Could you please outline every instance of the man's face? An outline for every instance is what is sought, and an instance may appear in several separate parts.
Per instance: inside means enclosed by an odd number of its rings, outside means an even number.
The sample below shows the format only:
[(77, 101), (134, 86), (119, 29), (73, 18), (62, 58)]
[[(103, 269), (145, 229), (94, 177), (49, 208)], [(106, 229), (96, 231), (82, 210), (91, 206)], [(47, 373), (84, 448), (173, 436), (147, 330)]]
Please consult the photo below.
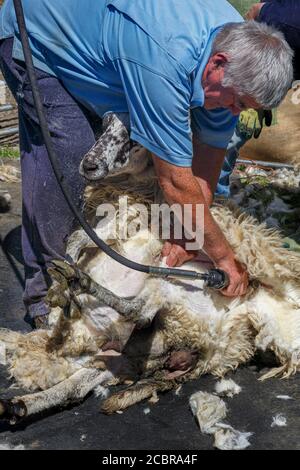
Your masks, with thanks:
[(204, 90), (205, 98), (204, 108), (209, 110), (219, 108), (225, 108), (230, 110), (233, 115), (238, 115), (240, 112), (250, 108), (257, 109), (262, 107), (252, 98), (248, 96), (241, 96), (232, 88), (225, 88), (222, 84), (224, 77), (224, 68), (227, 61), (225, 55), (218, 54), (210, 58), (203, 75), (202, 85)]
[(243, 111), (251, 108), (254, 109), (259, 109), (260, 107), (256, 101), (250, 97), (245, 96), (241, 96), (236, 93), (234, 89), (229, 88), (225, 88), (221, 86), (216, 90), (212, 93), (208, 93), (208, 96), (205, 95), (205, 109), (225, 108), (230, 110), (233, 115), (239, 115)]

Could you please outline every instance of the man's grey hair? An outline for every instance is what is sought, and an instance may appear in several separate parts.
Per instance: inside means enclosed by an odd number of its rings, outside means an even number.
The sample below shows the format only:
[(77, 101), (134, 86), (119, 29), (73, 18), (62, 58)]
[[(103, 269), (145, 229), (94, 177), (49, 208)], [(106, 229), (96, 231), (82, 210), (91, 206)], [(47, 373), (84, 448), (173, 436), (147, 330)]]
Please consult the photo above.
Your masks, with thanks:
[(214, 41), (212, 53), (226, 53), (229, 57), (229, 61), (225, 68), (223, 86), (228, 87), (233, 87), (239, 95), (253, 97), (261, 107), (267, 109), (271, 109), (277, 107), (285, 97), (293, 81), (293, 52), (285, 39), (283, 34), (274, 28), (263, 23), (259, 23), (255, 21), (249, 21), (242, 23), (229, 23), (221, 30)]

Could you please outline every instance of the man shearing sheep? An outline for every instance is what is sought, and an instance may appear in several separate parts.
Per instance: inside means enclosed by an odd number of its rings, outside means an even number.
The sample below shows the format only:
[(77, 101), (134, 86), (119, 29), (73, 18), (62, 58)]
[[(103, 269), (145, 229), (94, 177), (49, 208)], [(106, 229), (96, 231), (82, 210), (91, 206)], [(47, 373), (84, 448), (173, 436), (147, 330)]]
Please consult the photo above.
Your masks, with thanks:
[[(231, 247), (210, 213), (210, 208), (227, 147), (235, 128), (239, 113), (247, 108), (270, 109), (279, 105), (291, 85), (293, 74), (292, 51), (281, 33), (271, 27), (255, 22), (245, 23), (240, 15), (227, 1), (195, 0), (38, 0), (22, 0), (38, 82), (54, 146), (75, 202), (81, 207), (85, 183), (78, 172), (79, 163), (94, 143), (93, 120), (111, 112), (130, 112), (131, 139), (143, 145), (152, 153), (155, 169), (166, 200), (170, 204), (204, 204), (204, 250), (215, 265), (228, 273), (231, 282), (222, 294), (233, 297), (245, 294), (248, 283), (248, 274), (235, 258)], [(12, 0), (6, 0), (1, 10), (0, 35), (0, 63), (5, 78), (19, 105), (21, 160), (23, 180), (23, 212), (22, 243), (26, 272), (24, 300), (28, 313), (38, 324), (46, 319), (48, 308), (44, 301), (48, 286), (47, 268), (53, 259), (63, 257), (66, 239), (72, 230), (74, 221), (53, 174), (41, 135), (26, 71)], [(197, 254), (186, 251), (184, 243), (166, 242), (163, 251), (169, 266), (179, 266)], [(196, 210), (193, 210), (193, 225), (197, 228)]]

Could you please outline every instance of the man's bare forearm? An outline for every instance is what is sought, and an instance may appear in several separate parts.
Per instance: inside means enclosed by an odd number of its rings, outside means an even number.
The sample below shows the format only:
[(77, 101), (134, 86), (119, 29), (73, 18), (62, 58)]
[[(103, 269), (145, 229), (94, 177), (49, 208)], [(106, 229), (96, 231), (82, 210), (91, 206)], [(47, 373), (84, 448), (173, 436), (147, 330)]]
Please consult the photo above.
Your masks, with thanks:
[(196, 219), (197, 212), (196, 208), (198, 204), (202, 204), (204, 208), (204, 250), (216, 265), (222, 259), (234, 257), (233, 252), (228, 242), (212, 216), (205, 196), (197, 179), (193, 174), (192, 170), (188, 168), (181, 168), (175, 167), (170, 171), (170, 165), (157, 158), (155, 166), (160, 165), (157, 172), (162, 189), (167, 202), (171, 205), (174, 204), (179, 204), (183, 207), (186, 203), (193, 206), (192, 215), (193, 231), (201, 224)]
[(193, 173), (201, 187), (204, 196), (208, 206), (212, 205), (217, 185), (225, 157), (226, 151), (225, 149), (221, 149), (201, 143), (194, 135), (193, 142), (193, 151), (194, 155), (193, 162), (193, 168), (192, 166)]
[[(158, 178), (166, 199), (169, 204), (192, 205), (193, 209), (192, 216), (193, 226), (193, 230), (199, 226), (199, 222), (197, 219), (197, 204), (202, 204), (204, 208), (204, 249), (207, 254), (216, 265), (227, 273), (230, 281), (228, 287), (222, 291), (222, 294), (229, 297), (237, 297), (243, 295), (247, 292), (248, 282), (248, 275), (244, 267), (236, 260), (232, 249), (219, 227), (212, 216), (209, 206), (214, 192), (214, 186), (216, 179), (212, 167), (206, 175), (205, 172), (195, 176), (191, 168), (183, 168), (172, 165), (153, 155), (153, 159)], [(162, 251), (162, 255), (166, 257), (167, 266), (174, 267), (179, 266), (195, 257), (195, 253), (191, 254), (178, 243), (166, 242)], [(220, 157), (222, 161), (222, 154), (219, 150), (215, 155)], [(209, 177), (212, 169), (213, 178), (210, 183)]]

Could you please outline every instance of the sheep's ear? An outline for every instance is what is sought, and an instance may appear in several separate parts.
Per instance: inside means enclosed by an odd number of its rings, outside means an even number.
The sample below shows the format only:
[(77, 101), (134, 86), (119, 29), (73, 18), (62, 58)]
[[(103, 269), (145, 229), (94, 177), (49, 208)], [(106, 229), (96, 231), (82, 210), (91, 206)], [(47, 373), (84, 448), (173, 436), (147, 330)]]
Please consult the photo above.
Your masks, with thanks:
[(102, 123), (102, 130), (103, 132), (111, 125), (114, 120), (115, 118), (116, 120), (116, 115), (113, 113), (108, 113), (104, 115)]
[(130, 118), (129, 113), (123, 113), (125, 112), (120, 113), (108, 112), (108, 113), (104, 115), (102, 123), (102, 131), (105, 132), (108, 128), (113, 126), (114, 123), (121, 123), (124, 128), (129, 132), (130, 128)]
[(126, 129), (128, 134), (130, 130), (130, 116), (128, 112), (122, 112), (120, 113), (116, 113), (115, 116), (122, 124)]

